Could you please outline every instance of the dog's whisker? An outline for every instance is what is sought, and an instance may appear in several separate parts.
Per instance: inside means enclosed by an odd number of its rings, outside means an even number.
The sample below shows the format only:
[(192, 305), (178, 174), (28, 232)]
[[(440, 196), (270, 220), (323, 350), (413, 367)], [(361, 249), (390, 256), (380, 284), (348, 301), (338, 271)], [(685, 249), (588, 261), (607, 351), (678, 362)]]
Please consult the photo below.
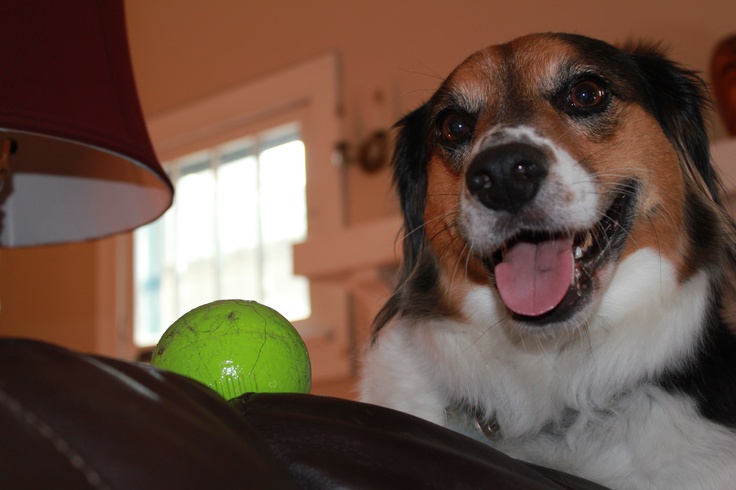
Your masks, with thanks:
[(663, 275), (662, 269), (663, 265), (662, 262), (662, 258), (661, 247), (657, 230), (657, 228), (653, 222), (652, 218), (648, 215), (646, 218), (651, 228), (653, 234), (655, 238), (659, 261), (659, 292), (663, 291)]
[(469, 246), (465, 243), (462, 248), (461, 252), (455, 257), (455, 263), (454, 261), (453, 271), (450, 278), (449, 288), (451, 291), (454, 287), (455, 282), (459, 274), (461, 274), (462, 280), (467, 281), (468, 262), (470, 259), (470, 250)]
[[(414, 70), (410, 69), (400, 69), (402, 72), (416, 75), (420, 75), (437, 80), (442, 81), (445, 77), (441, 75), (424, 63), (421, 63), (422, 67), (427, 71)], [(436, 87), (431, 89), (433, 93), (437, 90)]]
[(445, 219), (455, 213), (455, 211), (448, 211), (446, 214), (440, 215), (430, 219), (422, 223), (411, 230), (407, 231), (402, 235), (397, 237), (395, 243), (397, 244), (402, 242), (409, 237), (414, 234), (418, 233), (423, 234), (428, 224), (430, 225), (434, 223)]
[(492, 323), (486, 328), (480, 332), (480, 334), (476, 336), (472, 342), (459, 353), (465, 354), (468, 350), (474, 346), (484, 337), (492, 331), (500, 327), (502, 323), (507, 319), (501, 318)]
[(474, 255), (472, 247), (470, 245), (466, 245), (466, 250), (467, 250), (464, 270), (466, 279), (468, 279), (468, 273), (470, 266), (470, 262), (472, 258)]

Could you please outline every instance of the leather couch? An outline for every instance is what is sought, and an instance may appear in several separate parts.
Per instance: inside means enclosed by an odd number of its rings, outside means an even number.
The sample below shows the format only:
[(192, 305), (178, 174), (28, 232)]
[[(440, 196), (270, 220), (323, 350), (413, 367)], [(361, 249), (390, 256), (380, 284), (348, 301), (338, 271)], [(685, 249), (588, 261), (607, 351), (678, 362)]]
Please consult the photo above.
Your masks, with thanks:
[(409, 415), (371, 405), (336, 398), (298, 394), (249, 394), (228, 402), (195, 381), (142, 364), (80, 354), (52, 345), (23, 339), (0, 339), (0, 489), (80, 488), (107, 489), (261, 489), (334, 488), (541, 489), (601, 489), (598, 485), (563, 473), (517, 461), (467, 437)]

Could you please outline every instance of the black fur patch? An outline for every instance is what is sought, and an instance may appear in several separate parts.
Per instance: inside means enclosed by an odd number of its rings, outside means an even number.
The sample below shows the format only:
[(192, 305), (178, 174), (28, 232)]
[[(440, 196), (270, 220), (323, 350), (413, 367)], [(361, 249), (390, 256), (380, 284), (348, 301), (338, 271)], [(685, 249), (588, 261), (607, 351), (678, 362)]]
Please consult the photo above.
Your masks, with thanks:
[[(717, 313), (720, 308), (718, 301), (714, 301), (710, 308), (710, 313), (702, 340), (695, 355), (687, 365), (680, 369), (667, 372), (656, 381), (658, 385), (670, 392), (684, 394), (694, 399), (701, 415), (714, 422), (736, 429), (736, 348), (736, 338)], [(713, 291), (714, 296), (718, 296), (718, 291)]]
[(721, 262), (725, 247), (725, 243), (730, 237), (724, 236), (723, 223), (724, 217), (718, 215), (707, 203), (703, 202), (704, 197), (697, 195), (694, 190), (688, 189), (686, 193), (685, 216), (685, 224), (690, 242), (689, 250), (686, 258), (688, 266), (694, 270), (698, 270), (710, 267)]
[(379, 313), (375, 321), (377, 329), (381, 328), (394, 316), (398, 314), (405, 315), (415, 319), (421, 319), (445, 317), (453, 313), (447, 305), (439, 288), (439, 270), (437, 261), (431, 256), (421, 254), (414, 269), (411, 278), (403, 282)]
[(735, 286), (729, 283), (736, 268), (736, 260), (733, 247), (729, 244), (734, 234), (725, 216), (721, 216), (699, 196), (691, 194), (687, 196), (686, 215), (686, 224), (691, 241), (687, 264), (695, 270), (705, 270), (711, 278), (709, 296), (711, 300), (709, 305), (702, 338), (693, 357), (685, 366), (667, 372), (656, 382), (670, 392), (684, 394), (694, 399), (701, 415), (712, 421), (736, 429), (736, 336), (732, 327), (725, 322), (722, 316), (724, 302), (733, 300), (736, 295), (733, 290)]
[(709, 106), (706, 89), (703, 82), (694, 72), (686, 70), (679, 65), (665, 58), (658, 52), (650, 48), (638, 48), (630, 55), (640, 70), (644, 91), (641, 102), (655, 117), (679, 155), (684, 164), (694, 166), (706, 184), (714, 200), (719, 203), (719, 192), (716, 177), (710, 163), (710, 150), (709, 139), (703, 117), (703, 110)]
[[(414, 273), (420, 274), (419, 283), (424, 285), (420, 288), (426, 292), (436, 287), (437, 277), (436, 264), (433, 268), (426, 258), (420, 263), (423, 251), (428, 246), (424, 229), (424, 214), (427, 192), (427, 165), (429, 156), (427, 152), (427, 140), (431, 130), (428, 126), (430, 104), (425, 104), (402, 119), (396, 126), (401, 128), (393, 157), (394, 185), (398, 192), (404, 218), (403, 234), (403, 260), (400, 271), (399, 286), (374, 320), (374, 336), (393, 316), (404, 312), (407, 295), (417, 299), (418, 295), (408, 284), (410, 278)], [(429, 267), (430, 271), (417, 270)]]

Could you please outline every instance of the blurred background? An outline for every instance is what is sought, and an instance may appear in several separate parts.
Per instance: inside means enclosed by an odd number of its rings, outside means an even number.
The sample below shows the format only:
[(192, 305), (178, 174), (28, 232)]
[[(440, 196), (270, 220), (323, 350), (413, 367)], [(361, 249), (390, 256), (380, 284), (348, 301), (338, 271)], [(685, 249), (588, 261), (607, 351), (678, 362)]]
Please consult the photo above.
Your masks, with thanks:
[[(141, 104), (158, 157), (176, 185), (175, 207), (157, 222), (133, 233), (86, 243), (0, 250), (0, 335), (38, 338), (83, 351), (131, 359), (142, 358), (167, 326), (185, 310), (217, 298), (234, 297), (263, 301), (291, 318), (307, 341), (315, 371), (315, 391), (349, 397), (371, 320), (389, 294), (399, 252), (394, 249), (400, 222), (385, 157), (391, 146), (391, 124), (428, 98), (451, 69), (475, 50), (532, 32), (563, 31), (593, 36), (613, 43), (634, 39), (659, 40), (672, 58), (708, 78), (713, 49), (722, 39), (736, 33), (736, 3), (732, 0), (620, 0), (610, 1), (570, 0), (459, 1), (422, 0), (275, 0), (264, 2), (237, 0), (125, 0), (130, 50)], [(728, 138), (716, 115), (710, 119), (714, 142)]]

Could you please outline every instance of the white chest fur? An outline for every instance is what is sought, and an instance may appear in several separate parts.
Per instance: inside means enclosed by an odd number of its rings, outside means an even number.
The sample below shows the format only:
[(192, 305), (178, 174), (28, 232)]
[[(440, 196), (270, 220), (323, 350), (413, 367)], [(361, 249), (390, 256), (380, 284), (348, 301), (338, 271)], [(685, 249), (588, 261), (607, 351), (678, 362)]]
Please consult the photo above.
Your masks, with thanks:
[(402, 410), (445, 425), (444, 408), (459, 402), (497, 420), (500, 436), (486, 441), (512, 456), (575, 473), (615, 488), (732, 488), (736, 479), (736, 435), (700, 417), (689, 398), (675, 396), (647, 382), (662, 370), (683, 361), (697, 344), (708, 293), (707, 278), (701, 273), (684, 284), (677, 284), (674, 271), (652, 251), (641, 250), (620, 263), (590, 322), (577, 330), (539, 335), (508, 321), (503, 307), (489, 288), (478, 288), (468, 295), (464, 307), (465, 321), (437, 320), (413, 324), (399, 319), (384, 329), (375, 348), (368, 353), (362, 388), (362, 400)]

